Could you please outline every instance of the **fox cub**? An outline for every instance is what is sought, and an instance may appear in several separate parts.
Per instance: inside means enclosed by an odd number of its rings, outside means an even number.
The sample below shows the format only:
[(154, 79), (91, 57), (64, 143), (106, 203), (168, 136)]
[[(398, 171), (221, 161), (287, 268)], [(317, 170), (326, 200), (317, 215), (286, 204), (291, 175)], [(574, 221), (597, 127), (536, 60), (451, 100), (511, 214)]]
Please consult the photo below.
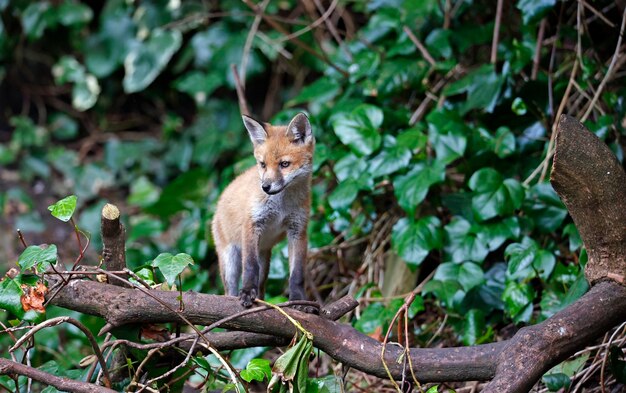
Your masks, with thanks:
[[(243, 307), (250, 307), (255, 298), (264, 298), (265, 283), (268, 276), (271, 248), (287, 235), (289, 259), (289, 300), (305, 300), (304, 281), (304, 265), (307, 255), (307, 229), (309, 212), (313, 153), (315, 142), (310, 123), (306, 115), (300, 113), (294, 117), (287, 126), (274, 126), (260, 123), (249, 117), (243, 115), (243, 122), (253, 144), (257, 165), (238, 176), (224, 191), (219, 199), (212, 224), (212, 232), (218, 256), (221, 276), (227, 296), (239, 296)], [(303, 311), (314, 312), (313, 307), (298, 307)], [(243, 271), (242, 290), (238, 292), (239, 282)]]

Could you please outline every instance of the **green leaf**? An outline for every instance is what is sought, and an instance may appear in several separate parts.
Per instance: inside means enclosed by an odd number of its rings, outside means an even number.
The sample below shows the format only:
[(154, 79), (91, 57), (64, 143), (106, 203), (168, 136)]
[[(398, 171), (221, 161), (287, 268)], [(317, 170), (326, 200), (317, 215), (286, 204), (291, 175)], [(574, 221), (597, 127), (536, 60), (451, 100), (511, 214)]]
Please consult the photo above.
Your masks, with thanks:
[(76, 208), (77, 198), (74, 194), (69, 196), (64, 198), (47, 207), (53, 216), (64, 222), (69, 221), (73, 214)]
[(499, 127), (496, 131), (495, 137), (491, 141), (491, 145), (494, 152), (497, 156), (501, 158), (505, 158), (509, 156), (515, 152), (516, 148), (516, 143), (514, 134), (506, 127)]
[(91, 21), (93, 17), (93, 12), (89, 6), (80, 3), (70, 2), (65, 2), (56, 8), (57, 17), (59, 21), (62, 25), (67, 26), (85, 24)]
[(542, 382), (545, 384), (549, 391), (554, 392), (564, 389), (567, 390), (571, 384), (571, 379), (566, 375), (562, 373), (552, 373), (550, 374), (545, 374), (542, 378)]
[(142, 207), (149, 206), (153, 204), (159, 199), (160, 191), (146, 176), (142, 176), (136, 181), (130, 184), (130, 194), (128, 198), (128, 203), (132, 205), (136, 205)]
[(482, 168), (473, 174), (469, 181), (469, 187), (474, 193), (472, 200), (472, 208), (477, 217), (482, 220), (487, 220), (498, 215), (504, 216), (513, 214), (516, 209), (520, 208), (524, 198), (524, 193), (523, 189), (518, 181), (513, 179), (508, 179), (504, 180), (499, 172), (492, 168)]
[(0, 308), (5, 310), (16, 316), (17, 318), (22, 319), (25, 313), (22, 307), (21, 298), (24, 292), (21, 288), (21, 283), (18, 276), (14, 279), (6, 276), (0, 283)]
[(614, 377), (615, 377), (617, 381), (623, 384), (626, 383), (626, 361), (621, 359), (624, 358), (624, 354), (622, 350), (619, 346), (612, 345), (610, 349), (610, 368)]
[(349, 146), (355, 151), (363, 155), (369, 155), (380, 146), (382, 139), (378, 129), (382, 125), (383, 119), (383, 113), (381, 109), (375, 106), (367, 104), (363, 104), (356, 107), (351, 113), (339, 112), (331, 117), (331, 123), (334, 131), (342, 143)]
[(252, 382), (253, 380), (261, 382), (267, 379), (269, 380), (271, 376), (271, 370), (270, 361), (265, 359), (252, 359), (247, 365), (245, 369), (241, 371), (240, 376), (247, 382)]
[(435, 150), (437, 160), (443, 163), (447, 164), (464, 155), (467, 145), (467, 136), (470, 131), (460, 118), (457, 112), (443, 110), (437, 110), (430, 113), (427, 117), (429, 135), (429, 139)]
[(340, 84), (330, 78), (319, 78), (314, 82), (303, 88), (298, 95), (289, 101), (288, 100), (287, 106), (293, 106), (304, 103), (310, 103), (311, 101), (318, 102), (324, 102), (329, 103), (340, 92), (341, 86)]
[(78, 124), (76, 120), (64, 113), (60, 112), (57, 112), (50, 116), (50, 121), (49, 128), (55, 138), (62, 140), (67, 140), (75, 138), (78, 134)]
[(492, 113), (496, 105), (503, 84), (505, 79), (503, 75), (498, 75), (493, 64), (485, 64), (474, 70), (461, 79), (447, 86), (444, 90), (444, 94), (451, 96), (462, 93), (468, 93), (461, 111), (462, 115), (463, 114), (473, 109), (484, 109), (487, 113)]
[(409, 319), (413, 319), (416, 315), (425, 310), (424, 300), (423, 297), (418, 295), (419, 296), (416, 296), (411, 304), (408, 309), (408, 317)]
[(538, 273), (542, 279), (547, 280), (554, 269), (556, 262), (554, 255), (549, 251), (541, 249), (532, 239), (525, 237), (521, 243), (513, 243), (508, 246), (505, 251), (505, 256), (508, 260), (509, 264), (507, 273), (509, 277), (513, 279), (524, 278), (532, 278)]
[(180, 253), (175, 256), (169, 253), (162, 253), (152, 262), (152, 266), (159, 268), (161, 272), (170, 286), (174, 284), (177, 277), (187, 266), (193, 264), (194, 262), (191, 256), (184, 253)]
[(51, 6), (46, 0), (41, 2), (36, 2), (30, 3), (22, 13), (21, 19), (23, 30), (28, 38), (31, 40), (41, 38), (45, 29), (54, 21), (51, 18)]
[(296, 393), (302, 392), (306, 392), (306, 385), (308, 374), (308, 367), (309, 359), (312, 349), (312, 340), (307, 339), (303, 334), (296, 344), (288, 350), (275, 361), (273, 369), (273, 375), (268, 386), (268, 390), (273, 392), (284, 391), (288, 386), (288, 391)]
[(406, 262), (412, 265), (419, 266), (432, 249), (440, 249), (443, 245), (443, 235), (441, 229), (441, 221), (436, 217), (432, 216), (428, 216), (413, 222), (407, 218), (400, 219), (394, 226), (392, 232), (392, 246), (395, 252)]
[(340, 182), (330, 195), (328, 197), (328, 201), (331, 207), (336, 210), (345, 208), (349, 207), (356, 198), (361, 187), (358, 181), (351, 179), (347, 179), (347, 180)]
[(447, 262), (439, 265), (433, 278), (440, 281), (454, 281), (459, 283), (465, 292), (483, 283), (484, 281), (484, 273), (481, 267), (475, 263), (469, 262), (459, 264), (457, 263)]
[(33, 245), (27, 247), (18, 258), (18, 265), (22, 271), (24, 271), (36, 267), (36, 271), (41, 271), (51, 264), (56, 263), (57, 259), (57, 249), (56, 245)]
[(455, 216), (445, 227), (445, 245), (444, 249), (446, 252), (445, 260), (457, 263), (468, 261), (472, 261), (481, 264), (489, 253), (488, 240), (485, 235), (481, 232), (479, 227), (472, 226), (468, 221), (461, 217)]
[(520, 235), (520, 226), (518, 218), (514, 216), (511, 216), (495, 222), (491, 221), (481, 225), (481, 231), (484, 235), (488, 245), (489, 250), (493, 251), (497, 249), (507, 240), (516, 240)]
[(539, 232), (544, 233), (553, 233), (560, 227), (568, 213), (567, 210), (552, 187), (550, 183), (541, 183), (532, 187), (527, 194), (524, 204), (523, 209), (526, 214), (532, 221)]
[(370, 160), (370, 163), (368, 172), (372, 178), (378, 177), (391, 174), (407, 166), (412, 156), (410, 150), (404, 146), (393, 146), (384, 148), (377, 156)]
[[(528, 307), (532, 307), (532, 302), (535, 297), (535, 292), (530, 284), (523, 284), (512, 281), (508, 283), (504, 290), (503, 297), (507, 313), (517, 322), (523, 321), (528, 322), (530, 318), (530, 315), (526, 316), (525, 312)], [(519, 320), (518, 317), (524, 317)]]
[(405, 175), (395, 177), (393, 182), (394, 192), (400, 206), (410, 215), (414, 213), (416, 208), (425, 198), (431, 186), (435, 184), (445, 181), (445, 166), (442, 162), (435, 160), (429, 164), (423, 163), (416, 163), (411, 170)]
[(176, 51), (179, 49), (182, 42), (182, 34), (177, 30), (165, 30), (158, 28), (153, 30), (151, 36), (145, 41), (131, 50), (124, 61), (125, 73), (123, 81), (123, 88), (126, 93), (134, 93), (143, 90), (155, 80), (168, 63)]
[(72, 94), (72, 105), (77, 109), (81, 111), (89, 109), (95, 105), (101, 91), (98, 81), (94, 76), (86, 72), (85, 67), (77, 61), (74, 57), (68, 56), (63, 56), (54, 66), (52, 70), (56, 84), (63, 84), (69, 82), (73, 83)]
[(517, 4), (517, 8), (522, 12), (522, 20), (524, 25), (539, 21), (551, 8), (553, 8), (556, 3), (556, 0), (519, 0)]
[(475, 345), (480, 343), (480, 339), (486, 329), (485, 316), (483, 311), (476, 309), (472, 309), (464, 315), (463, 322), (463, 333), (462, 340), (465, 346), (470, 346)]
[(527, 109), (526, 105), (524, 101), (521, 97), (516, 97), (512, 103), (511, 108), (511, 109), (516, 115), (521, 116), (525, 115), (527, 113)]

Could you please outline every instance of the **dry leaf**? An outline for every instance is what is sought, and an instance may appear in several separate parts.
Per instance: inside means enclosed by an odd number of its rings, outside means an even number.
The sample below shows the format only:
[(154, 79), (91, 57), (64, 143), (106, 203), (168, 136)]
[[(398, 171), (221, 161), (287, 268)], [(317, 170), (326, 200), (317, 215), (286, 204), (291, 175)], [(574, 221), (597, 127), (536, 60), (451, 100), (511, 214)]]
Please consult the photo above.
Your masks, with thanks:
[(45, 296), (48, 292), (48, 288), (42, 283), (40, 282), (34, 287), (23, 285), (21, 287), (24, 293), (21, 297), (21, 303), (24, 311), (34, 310), (41, 313), (45, 313), (45, 309), (43, 305), (45, 301)]

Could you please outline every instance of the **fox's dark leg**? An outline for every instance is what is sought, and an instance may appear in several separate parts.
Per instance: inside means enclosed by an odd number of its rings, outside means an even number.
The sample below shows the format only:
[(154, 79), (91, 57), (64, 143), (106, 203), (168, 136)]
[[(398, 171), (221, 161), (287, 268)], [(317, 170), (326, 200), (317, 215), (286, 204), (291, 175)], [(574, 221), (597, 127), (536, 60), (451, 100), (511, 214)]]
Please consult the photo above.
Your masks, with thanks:
[(265, 293), (265, 285), (268, 277), (270, 264), (271, 254), (271, 249), (269, 250), (263, 250), (259, 252), (259, 265), (260, 269), (259, 276), (259, 282), (258, 289), (259, 287), (259, 292), (258, 299), (264, 299)]
[(257, 297), (259, 293), (259, 251), (258, 247), (259, 239), (258, 231), (250, 225), (244, 225), (243, 232), (242, 257), (243, 259), (243, 285), (239, 295), (242, 306), (248, 308), (252, 306), (253, 302)]
[[(304, 284), (305, 265), (307, 258), (307, 248), (308, 246), (306, 230), (306, 221), (304, 222), (296, 222), (291, 224), (287, 233), (288, 239), (289, 261), (290, 272), (289, 279), (289, 300), (306, 300)], [(309, 306), (296, 306), (295, 308), (308, 313), (314, 313), (318, 310)]]

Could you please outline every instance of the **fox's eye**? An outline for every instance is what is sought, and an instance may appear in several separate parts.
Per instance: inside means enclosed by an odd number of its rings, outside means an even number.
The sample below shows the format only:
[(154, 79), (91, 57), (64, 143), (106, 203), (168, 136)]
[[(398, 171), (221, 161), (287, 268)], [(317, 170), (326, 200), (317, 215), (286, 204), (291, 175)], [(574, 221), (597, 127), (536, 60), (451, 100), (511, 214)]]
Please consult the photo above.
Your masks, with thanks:
[(264, 162), (259, 162), (259, 163), (261, 167), (261, 168), (265, 169), (266, 167), (266, 163)]
[(290, 163), (289, 161), (281, 161), (280, 164), (281, 167), (284, 168), (285, 168), (289, 167)]

